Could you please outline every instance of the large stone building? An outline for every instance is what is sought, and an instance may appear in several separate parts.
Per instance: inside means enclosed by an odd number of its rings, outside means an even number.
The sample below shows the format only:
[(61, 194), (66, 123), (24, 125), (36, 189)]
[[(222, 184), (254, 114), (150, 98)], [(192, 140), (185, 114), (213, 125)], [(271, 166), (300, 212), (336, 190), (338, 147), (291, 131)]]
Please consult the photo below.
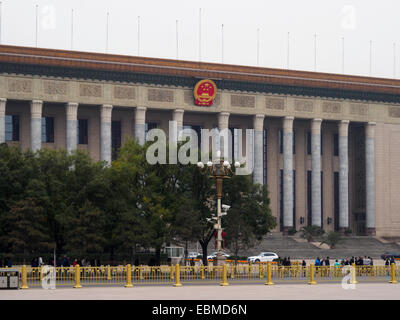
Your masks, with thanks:
[[(400, 236), (400, 81), (387, 79), (193, 62), (8, 46), (0, 46), (0, 143), (19, 144), (23, 149), (66, 148), (69, 152), (77, 148), (87, 150), (94, 159), (111, 161), (119, 147), (131, 136), (143, 143), (146, 130), (156, 127), (168, 130), (170, 120), (177, 120), (178, 126), (191, 127), (198, 131), (202, 128), (254, 129), (254, 181), (268, 185), (272, 212), (278, 222), (276, 230), (286, 232), (291, 228), (299, 229), (307, 225), (318, 225), (327, 230), (344, 230), (348, 228), (358, 235)], [(194, 105), (193, 88), (200, 79), (213, 79), (218, 89), (214, 103), (208, 107)]]

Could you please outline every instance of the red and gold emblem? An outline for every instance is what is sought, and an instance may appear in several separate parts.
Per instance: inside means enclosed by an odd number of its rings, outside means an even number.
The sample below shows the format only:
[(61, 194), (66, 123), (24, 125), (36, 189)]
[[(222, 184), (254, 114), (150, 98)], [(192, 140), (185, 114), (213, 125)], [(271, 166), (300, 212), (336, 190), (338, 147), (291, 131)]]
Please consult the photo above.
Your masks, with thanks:
[(215, 97), (217, 92), (217, 88), (215, 84), (212, 80), (206, 79), (198, 82), (195, 86), (194, 90), (195, 104), (199, 106), (211, 106)]

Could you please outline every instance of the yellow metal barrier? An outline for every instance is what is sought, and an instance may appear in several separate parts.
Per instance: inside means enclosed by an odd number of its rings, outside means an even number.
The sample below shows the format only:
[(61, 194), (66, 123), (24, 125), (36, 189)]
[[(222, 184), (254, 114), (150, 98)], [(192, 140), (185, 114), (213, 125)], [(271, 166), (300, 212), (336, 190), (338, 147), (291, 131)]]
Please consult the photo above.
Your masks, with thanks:
[(131, 266), (129, 263), (126, 267), (126, 283), (125, 287), (133, 287), (132, 283), (131, 278), (132, 273)]
[(274, 285), (274, 283), (272, 281), (272, 268), (270, 263), (268, 263), (267, 266), (267, 283), (266, 281), (265, 285)]
[(396, 268), (395, 264), (391, 264), (391, 280), (389, 282), (393, 284), (396, 284), (397, 282), (396, 277), (395, 279), (396, 275)]
[(180, 268), (179, 264), (176, 264), (175, 279), (174, 287), (181, 287), (182, 285), (180, 281)]
[(314, 264), (311, 264), (310, 267), (310, 281), (308, 282), (310, 285), (314, 285), (318, 283), (314, 280), (315, 273), (314, 275), (315, 272), (315, 269), (313, 268), (315, 268)]
[[(280, 266), (270, 263), (257, 265), (241, 264), (225, 264), (225, 266), (158, 266), (154, 267), (146, 266), (139, 266), (135, 267), (130, 265), (123, 266), (79, 267), (56, 267), (56, 286), (69, 286), (77, 288), (88, 285), (118, 285), (128, 287), (135, 285), (158, 284), (170, 284), (176, 286), (181, 286), (185, 283), (211, 283), (220, 284), (233, 283), (247, 282), (262, 283), (270, 285), (282, 282), (289, 282), (314, 284), (322, 282), (340, 282), (345, 275), (342, 271), (345, 266), (318, 266), (312, 265), (304, 267), (300, 265)], [(352, 265), (350, 271), (350, 284), (367, 281), (374, 281), (395, 283), (399, 282), (400, 267), (395, 265), (389, 266), (358, 266)], [(45, 275), (42, 269), (22, 266), (20, 272), (21, 288), (25, 289), (40, 286)]]
[(75, 286), (74, 284), (73, 288), (82, 288), (81, 284), (80, 283), (80, 267), (81, 266), (77, 265), (75, 267)]
[(223, 286), (227, 286), (230, 284), (227, 281), (227, 265), (225, 264), (223, 264), (222, 275), (222, 281), (220, 285)]
[(22, 279), (21, 284), (21, 289), (27, 289), (29, 288), (27, 284), (27, 270), (26, 265), (24, 265), (22, 266), (21, 279)]

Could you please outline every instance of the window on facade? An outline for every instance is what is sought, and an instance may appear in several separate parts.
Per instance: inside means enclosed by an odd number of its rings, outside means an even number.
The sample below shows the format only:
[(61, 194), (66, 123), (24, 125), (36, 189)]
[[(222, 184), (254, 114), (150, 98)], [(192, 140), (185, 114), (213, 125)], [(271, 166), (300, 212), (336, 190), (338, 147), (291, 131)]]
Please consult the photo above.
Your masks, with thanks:
[(77, 143), (80, 144), (88, 144), (88, 120), (86, 119), (78, 119), (77, 124)]
[(307, 155), (311, 155), (312, 154), (311, 141), (311, 132), (309, 131), (307, 131), (306, 143), (307, 145)]
[(111, 136), (112, 142), (112, 160), (116, 160), (117, 158), (118, 152), (121, 146), (121, 122), (119, 121), (112, 121), (111, 125), (111, 129), (112, 137)]
[(334, 134), (333, 137), (333, 145), (334, 151), (333, 149), (334, 156), (339, 156), (339, 139), (338, 134)]
[(45, 143), (54, 143), (54, 118), (52, 117), (42, 117), (42, 142)]
[(147, 136), (148, 131), (149, 131), (158, 127), (158, 124), (154, 122), (147, 122), (149, 123), (145, 123), (145, 136)]
[(6, 137), (6, 141), (19, 141), (19, 116), (17, 115), (6, 115), (5, 120), (5, 127), (6, 125), (5, 131)]

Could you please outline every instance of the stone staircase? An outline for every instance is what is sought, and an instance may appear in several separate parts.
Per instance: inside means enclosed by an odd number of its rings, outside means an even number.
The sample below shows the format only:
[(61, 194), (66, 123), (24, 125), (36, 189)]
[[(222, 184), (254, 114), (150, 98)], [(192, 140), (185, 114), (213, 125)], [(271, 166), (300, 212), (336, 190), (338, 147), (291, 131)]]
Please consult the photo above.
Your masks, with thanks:
[(339, 259), (354, 256), (369, 256), (375, 259), (380, 259), (381, 254), (385, 252), (400, 252), (400, 246), (395, 242), (386, 241), (384, 243), (373, 237), (342, 237), (340, 242), (336, 245), (335, 249), (322, 249), (312, 244), (307, 242), (299, 237), (287, 236), (282, 236), (281, 233), (266, 235), (259, 245), (254, 248), (250, 249), (246, 252), (241, 252), (240, 255), (255, 255), (264, 251), (269, 251), (277, 253), (281, 257), (289, 257), (292, 259), (314, 259), (318, 256), (321, 257), (325, 257), (329, 256), (332, 259)]

